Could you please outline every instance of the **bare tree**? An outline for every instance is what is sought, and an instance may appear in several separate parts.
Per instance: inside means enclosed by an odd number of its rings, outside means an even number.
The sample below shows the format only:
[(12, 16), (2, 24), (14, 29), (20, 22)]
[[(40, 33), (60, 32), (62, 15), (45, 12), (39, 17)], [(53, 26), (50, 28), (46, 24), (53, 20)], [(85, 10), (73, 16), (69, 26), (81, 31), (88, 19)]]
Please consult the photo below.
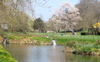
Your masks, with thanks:
[(100, 22), (100, 16), (99, 18), (100, 14), (100, 8), (99, 3), (100, 5), (100, 0), (80, 0), (80, 3), (76, 5), (77, 9), (78, 7), (80, 11), (80, 14), (83, 20), (80, 24), (83, 24), (79, 26), (83, 27), (81, 28), (87, 29), (95, 23)]
[[(0, 19), (1, 17), (0, 24), (2, 25), (4, 23), (8, 24), (9, 28), (8, 26), (10, 32), (11, 31), (12, 32), (17, 30), (18, 31), (28, 31), (29, 29), (29, 28), (33, 27), (29, 24), (30, 20), (32, 20), (36, 17), (34, 16), (35, 12), (34, 10), (35, 4), (41, 5), (40, 6), (42, 5), (43, 7), (45, 3), (46, 4), (47, 1), (48, 3), (48, 0), (46, 0), (43, 2), (42, 2), (38, 0), (0, 0)], [(30, 18), (30, 16), (28, 16), (31, 15), (32, 18)], [(28, 15), (26, 14), (30, 14)]]

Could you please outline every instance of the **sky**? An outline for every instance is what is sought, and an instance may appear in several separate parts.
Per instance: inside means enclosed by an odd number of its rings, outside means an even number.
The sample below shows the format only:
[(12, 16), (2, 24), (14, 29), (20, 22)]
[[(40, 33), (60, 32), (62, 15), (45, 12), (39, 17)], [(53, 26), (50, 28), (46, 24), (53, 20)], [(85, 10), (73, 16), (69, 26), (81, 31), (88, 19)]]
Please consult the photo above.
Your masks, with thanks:
[[(35, 8), (35, 17), (38, 18), (40, 17), (43, 21), (48, 21), (49, 19), (57, 8), (59, 8), (62, 3), (65, 2), (70, 2), (71, 4), (71, 5), (75, 6), (78, 2), (79, 4), (79, 0), (49, 0), (46, 4), (41, 7), (42, 6), (36, 5)], [(43, 4), (44, 2), (43, 1), (45, 0), (40, 0)]]

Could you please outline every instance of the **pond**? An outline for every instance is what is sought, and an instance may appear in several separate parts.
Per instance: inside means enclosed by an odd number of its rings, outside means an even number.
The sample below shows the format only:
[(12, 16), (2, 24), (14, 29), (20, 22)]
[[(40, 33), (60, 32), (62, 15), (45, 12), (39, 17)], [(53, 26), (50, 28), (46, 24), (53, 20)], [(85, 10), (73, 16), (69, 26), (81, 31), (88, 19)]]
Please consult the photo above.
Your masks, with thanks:
[(64, 46), (60, 45), (52, 46), (53, 45), (43, 46), (31, 45), (27, 45), (21, 44), (23, 45), (13, 44), (6, 44), (8, 45), (3, 45), (4, 48), (11, 53), (13, 57), (17, 60), (19, 61), (17, 62), (100, 62), (100, 56), (89, 56), (79, 55), (75, 55), (70, 53), (66, 53), (62, 52), (64, 50)]

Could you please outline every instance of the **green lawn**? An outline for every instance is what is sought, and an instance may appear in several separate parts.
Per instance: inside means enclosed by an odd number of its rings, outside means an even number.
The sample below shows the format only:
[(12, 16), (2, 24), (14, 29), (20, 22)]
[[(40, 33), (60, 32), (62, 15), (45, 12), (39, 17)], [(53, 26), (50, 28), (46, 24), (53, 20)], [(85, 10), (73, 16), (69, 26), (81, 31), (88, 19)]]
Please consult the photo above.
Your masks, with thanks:
[[(76, 35), (72, 35), (71, 33), (64, 34), (63, 33), (36, 33), (34, 34), (46, 36), (47, 35), (51, 37), (52, 39), (56, 39), (57, 44), (61, 44), (65, 45), (67, 42), (72, 41), (82, 41), (95, 42), (99, 40), (100, 40), (100, 35), (80, 35), (80, 33), (79, 31)], [(62, 35), (60, 34), (63, 34), (63, 37)]]

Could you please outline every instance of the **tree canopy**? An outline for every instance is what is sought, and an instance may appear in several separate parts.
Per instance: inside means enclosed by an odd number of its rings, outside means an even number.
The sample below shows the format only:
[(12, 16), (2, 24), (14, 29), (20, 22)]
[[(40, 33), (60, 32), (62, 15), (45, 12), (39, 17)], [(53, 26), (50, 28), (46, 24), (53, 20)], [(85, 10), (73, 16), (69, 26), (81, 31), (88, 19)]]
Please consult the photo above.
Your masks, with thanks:
[(34, 26), (33, 27), (36, 31), (36, 29), (40, 31), (38, 32), (44, 32), (44, 23), (42, 19), (40, 18), (38, 18), (34, 20)]
[(80, 16), (79, 9), (73, 6), (68, 2), (64, 2), (62, 3), (60, 8), (56, 10), (50, 19), (49, 23), (51, 20), (56, 26), (56, 30), (60, 30), (61, 29), (66, 31), (67, 30), (73, 31), (74, 30), (76, 25), (77, 25), (80, 20), (82, 20)]
[(100, 14), (100, 0), (80, 0), (80, 2), (76, 5), (77, 9), (78, 7), (80, 11), (78, 12), (80, 12), (80, 16), (81, 16), (83, 20), (84, 21), (80, 22), (80, 26), (85, 29), (87, 29), (93, 25), (94, 24), (98, 22), (100, 22), (100, 16), (99, 18)]

